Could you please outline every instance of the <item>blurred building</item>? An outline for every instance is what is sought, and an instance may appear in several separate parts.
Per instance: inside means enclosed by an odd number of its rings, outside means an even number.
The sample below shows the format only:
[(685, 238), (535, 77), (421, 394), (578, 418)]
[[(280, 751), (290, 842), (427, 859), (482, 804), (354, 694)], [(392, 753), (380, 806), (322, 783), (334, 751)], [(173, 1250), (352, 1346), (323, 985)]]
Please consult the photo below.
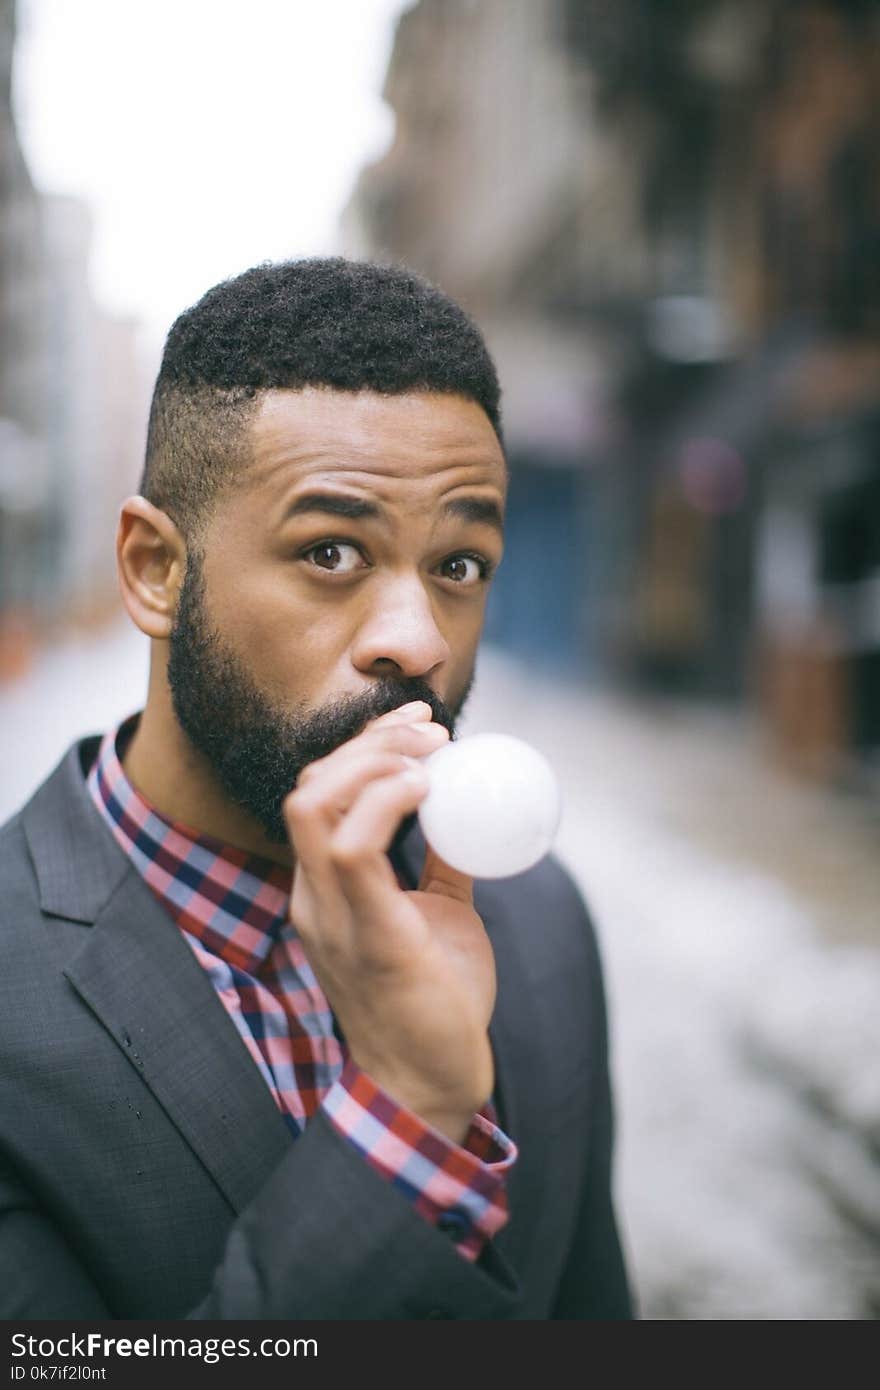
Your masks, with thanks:
[(512, 472), (509, 543), (489, 617), (488, 634), (510, 647), (642, 687), (759, 703), (784, 755), (823, 776), (866, 767), (880, 755), (880, 457), (880, 142), (877, 138), (880, 40), (875, 0), (422, 0), (400, 20), (384, 92), (398, 119), (393, 148), (362, 175), (344, 220), (350, 250), (411, 263), (460, 299), (483, 324), (502, 371)]
[(96, 304), (89, 287), (89, 260), (93, 234), (90, 210), (81, 200), (54, 195), (42, 200), (50, 286), (47, 358), (49, 364), (50, 400), (46, 429), (62, 531), (56, 573), (63, 606), (79, 614), (100, 613), (109, 600), (116, 609), (114, 542), (119, 502), (136, 489), (142, 465), (146, 415), (145, 386), (138, 348), (138, 322), (108, 313)]
[(11, 91), (15, 15), (12, 0), (0, 0), (0, 672), (18, 666), (26, 641), (26, 618), (34, 597), (35, 579), (33, 558), (40, 547), (44, 531), (43, 519), (49, 499), (47, 460), (43, 431), (47, 405), (44, 316), (46, 301), (45, 259), (42, 253), (40, 203), (25, 166), (12, 120)]
[(100, 611), (115, 592), (113, 556), (114, 517), (119, 500), (136, 486), (145, 422), (144, 385), (135, 324), (106, 314), (95, 304), (89, 288), (88, 265), (92, 233), (87, 207), (76, 199), (43, 196), (35, 190), (24, 161), (14, 123), (11, 94), (15, 25), (15, 0), (0, 0), (0, 679), (16, 674), (26, 663), (36, 633), (49, 622)]

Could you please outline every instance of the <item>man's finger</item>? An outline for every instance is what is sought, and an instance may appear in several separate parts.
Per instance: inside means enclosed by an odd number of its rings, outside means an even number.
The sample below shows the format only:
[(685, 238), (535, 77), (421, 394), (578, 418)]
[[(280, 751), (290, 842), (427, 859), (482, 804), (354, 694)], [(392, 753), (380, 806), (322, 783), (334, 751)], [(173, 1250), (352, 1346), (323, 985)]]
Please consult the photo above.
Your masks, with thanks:
[(300, 859), (323, 853), (328, 835), (367, 785), (378, 778), (400, 773), (413, 765), (420, 766), (417, 759), (401, 750), (366, 747), (340, 763), (331, 763), (310, 778), (302, 778), (295, 792), (286, 799), (283, 808), (289, 834)]
[(290, 829), (292, 817), (299, 825), (302, 819), (299, 813), (319, 816), (346, 811), (364, 783), (363, 771), (372, 765), (376, 776), (404, 770), (404, 759), (420, 761), (441, 746), (448, 738), (447, 731), (437, 724), (423, 723), (415, 725), (401, 723), (377, 729), (371, 736), (360, 735), (324, 758), (309, 764), (300, 775), (295, 789), (285, 800), (284, 811)]
[(416, 701), (398, 707), (379, 716), (369, 722), (368, 727), (385, 725), (400, 722), (418, 722), (424, 720), (430, 721), (433, 716), (432, 707), (425, 701)]
[(363, 929), (370, 922), (381, 924), (387, 911), (388, 887), (398, 883), (387, 857), (387, 851), (402, 819), (416, 810), (428, 790), (428, 778), (419, 766), (411, 765), (404, 772), (371, 781), (361, 793), (347, 815), (340, 821), (327, 843), (327, 867), (336, 877), (346, 898)]
[(328, 852), (333, 862), (345, 869), (356, 868), (362, 863), (386, 852), (403, 817), (415, 809), (427, 793), (429, 785), (427, 775), (419, 764), (413, 761), (394, 774), (372, 779), (363, 789), (348, 812), (339, 822), (328, 841)]

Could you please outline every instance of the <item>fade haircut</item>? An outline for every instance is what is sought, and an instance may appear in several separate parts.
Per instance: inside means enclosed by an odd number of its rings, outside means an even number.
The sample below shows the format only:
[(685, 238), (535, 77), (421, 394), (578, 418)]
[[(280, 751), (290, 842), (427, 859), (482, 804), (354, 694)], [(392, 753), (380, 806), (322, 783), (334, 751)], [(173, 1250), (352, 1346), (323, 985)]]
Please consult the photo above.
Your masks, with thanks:
[(500, 392), (496, 371), (480, 332), (462, 308), (441, 291), (408, 269), (335, 258), (317, 258), (262, 265), (217, 285), (178, 317), (168, 335), (151, 407), (141, 494), (172, 518), (188, 541), (196, 538), (220, 492), (231, 484), (249, 462), (248, 428), (266, 390), (322, 386), (345, 391), (368, 390), (388, 395), (420, 390), (459, 394), (482, 407), (501, 441)]

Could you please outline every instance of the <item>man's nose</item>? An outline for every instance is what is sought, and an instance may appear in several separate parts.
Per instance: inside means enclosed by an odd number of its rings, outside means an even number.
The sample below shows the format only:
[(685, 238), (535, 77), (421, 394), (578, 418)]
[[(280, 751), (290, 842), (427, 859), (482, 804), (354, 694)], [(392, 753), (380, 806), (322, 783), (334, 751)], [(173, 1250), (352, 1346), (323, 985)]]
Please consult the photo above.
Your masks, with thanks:
[(359, 671), (373, 675), (390, 674), (389, 664), (405, 677), (425, 677), (449, 658), (450, 648), (436, 620), (428, 593), (418, 576), (408, 575), (390, 579), (372, 592), (370, 611), (358, 629), (351, 659)]

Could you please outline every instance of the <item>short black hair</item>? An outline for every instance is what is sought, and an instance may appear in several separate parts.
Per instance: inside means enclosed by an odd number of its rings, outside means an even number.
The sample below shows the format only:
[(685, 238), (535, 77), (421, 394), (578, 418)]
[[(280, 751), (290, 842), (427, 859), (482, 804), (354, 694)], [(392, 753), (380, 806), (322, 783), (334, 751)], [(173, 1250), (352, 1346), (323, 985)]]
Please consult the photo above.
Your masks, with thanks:
[(248, 462), (246, 429), (265, 390), (323, 386), (345, 391), (369, 390), (392, 395), (418, 389), (462, 395), (480, 405), (502, 441), (498, 374), (479, 330), (465, 311), (446, 294), (409, 269), (333, 257), (263, 264), (216, 285), (177, 318), (168, 334), (151, 407), (141, 494), (171, 516), (188, 540), (195, 535), (221, 489), (229, 484)]

